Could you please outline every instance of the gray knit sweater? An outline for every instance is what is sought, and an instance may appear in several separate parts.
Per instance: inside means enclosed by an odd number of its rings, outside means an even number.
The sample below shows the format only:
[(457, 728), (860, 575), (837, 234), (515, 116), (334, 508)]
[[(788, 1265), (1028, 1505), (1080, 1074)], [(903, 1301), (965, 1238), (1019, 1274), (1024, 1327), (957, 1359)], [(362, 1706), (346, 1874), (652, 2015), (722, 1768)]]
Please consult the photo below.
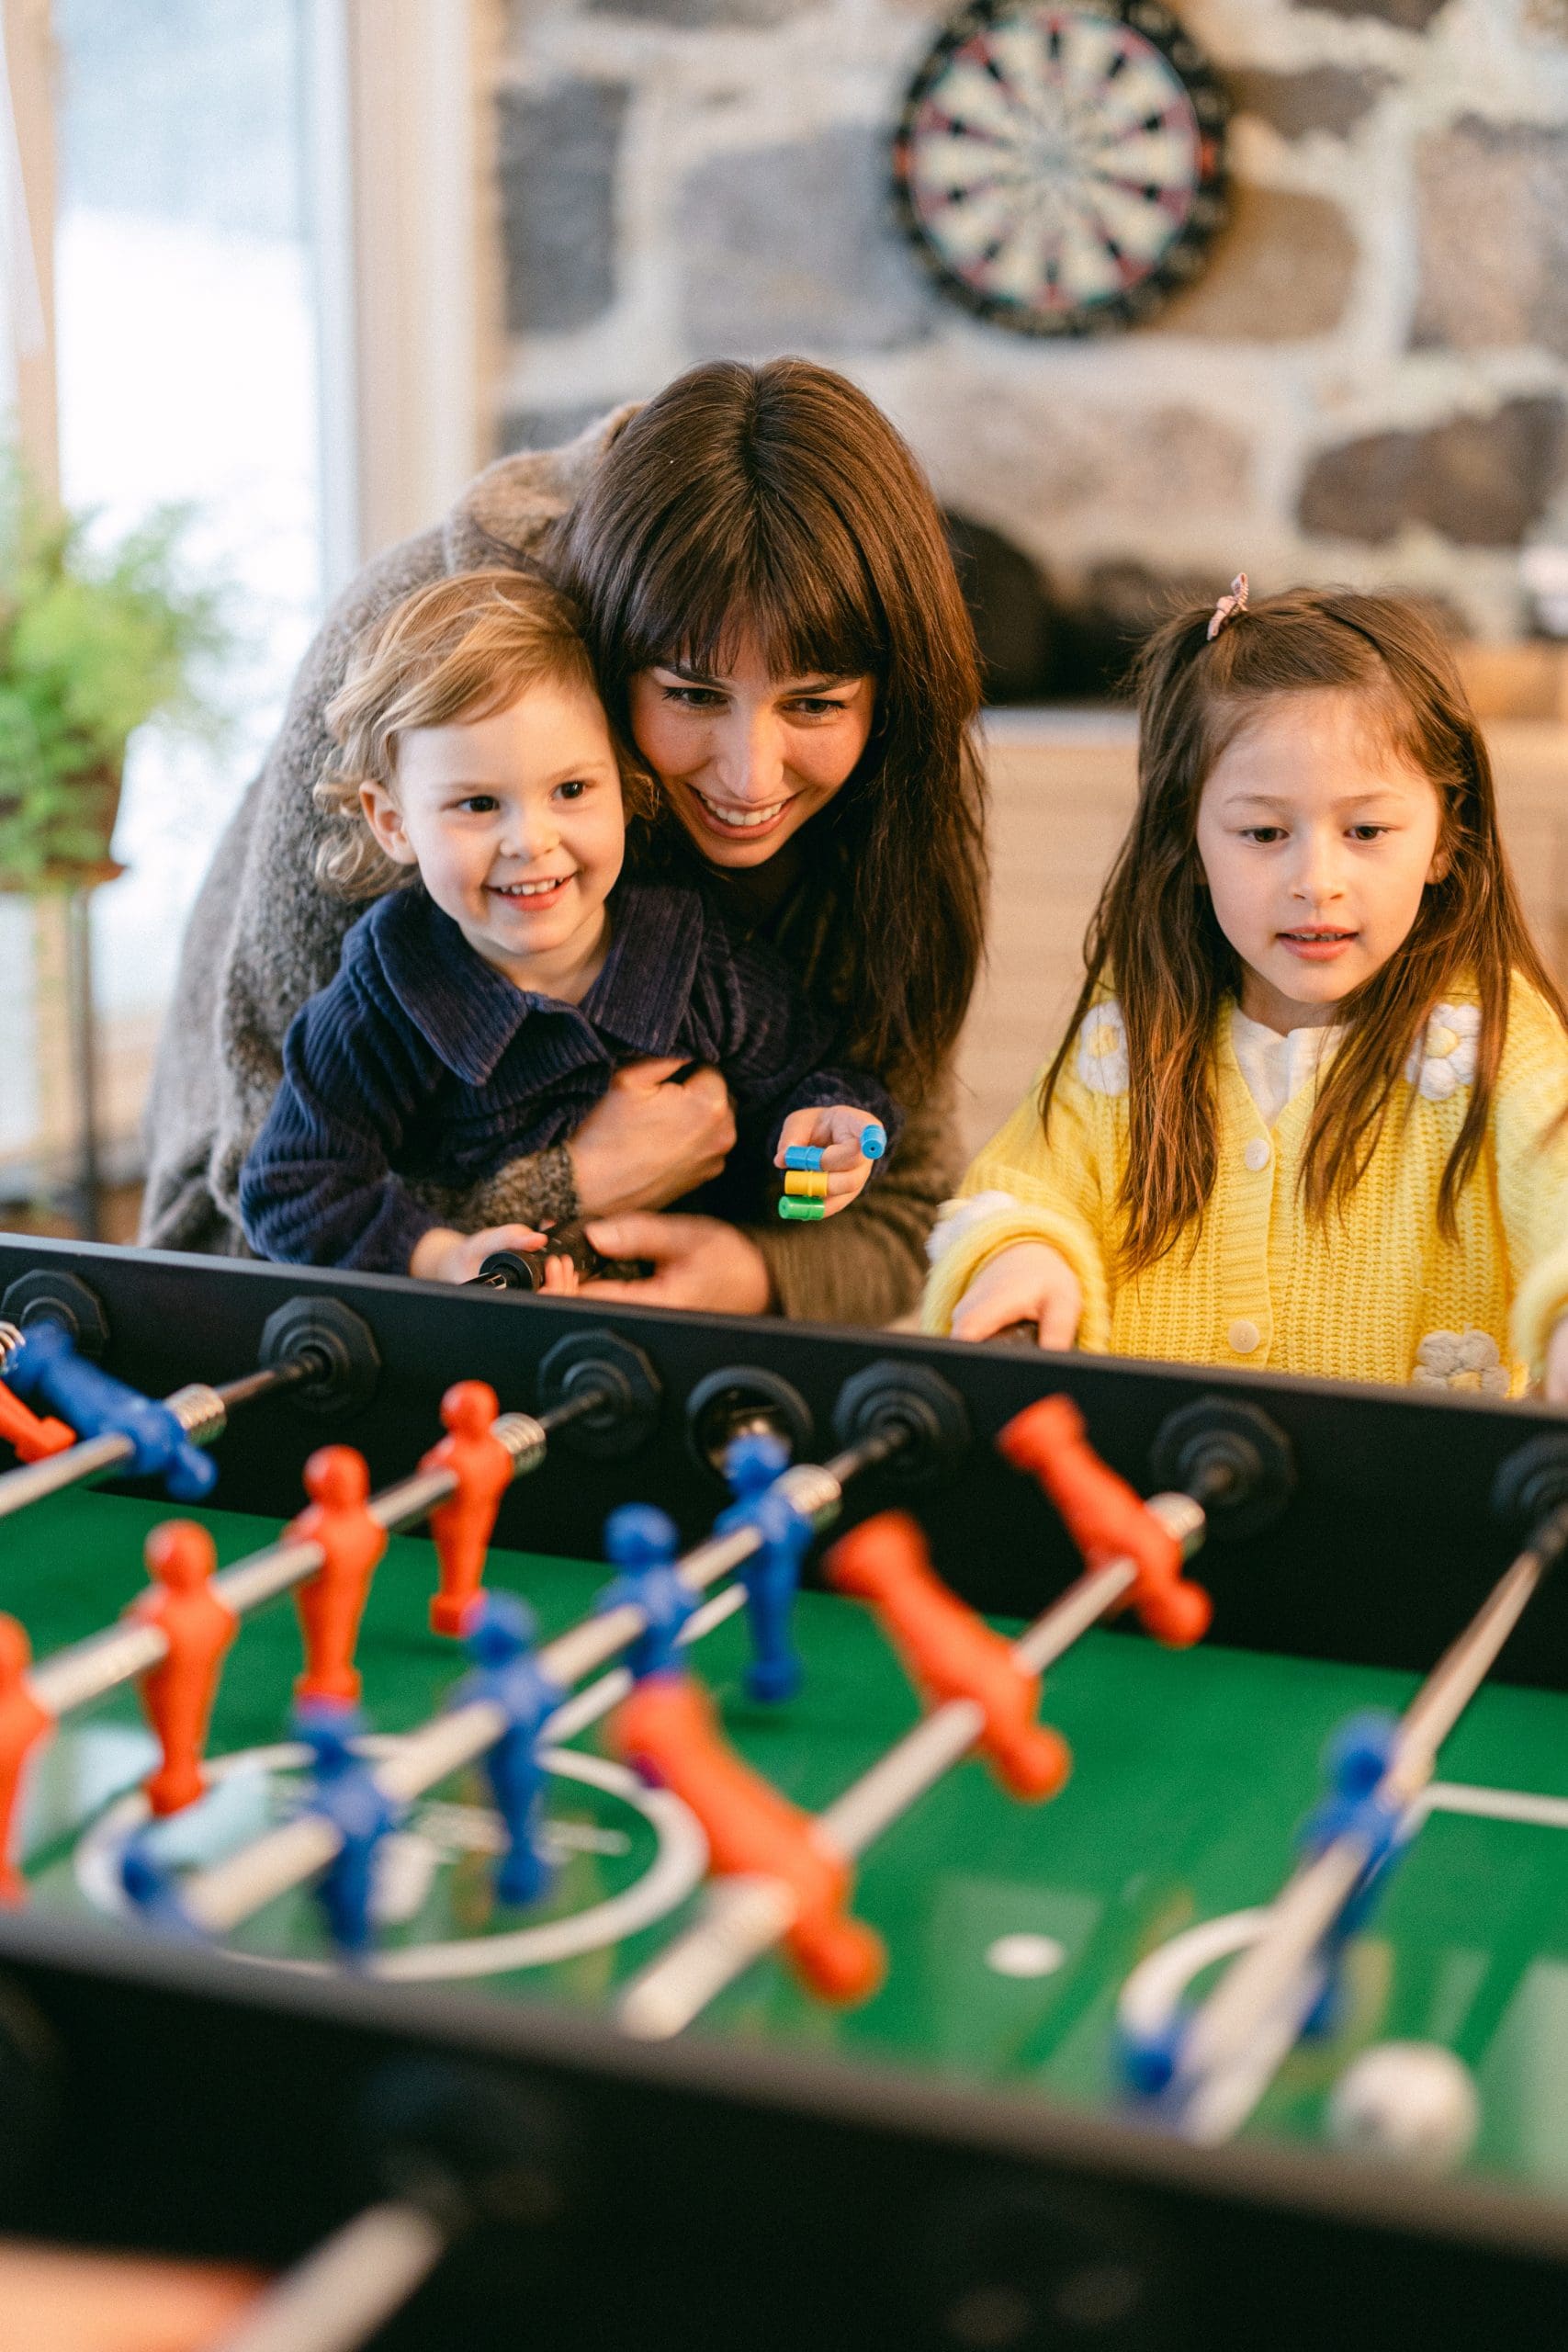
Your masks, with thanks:
[[(558, 451), (505, 457), (476, 477), (442, 526), (405, 541), (367, 564), (333, 607), (300, 666), (277, 740), (220, 843), (189, 922), (173, 1003), (164, 1030), (145, 1120), (149, 1170), (141, 1237), (147, 1245), (220, 1254), (243, 1254), (238, 1213), (238, 1173), (279, 1083), (283, 1036), (295, 1012), (336, 973), (344, 934), (363, 909), (323, 894), (314, 879), (314, 855), (326, 822), (314, 807), (313, 788), (332, 749), (323, 717), (360, 634), (402, 595), (443, 574), (536, 554), (548, 528), (567, 512), (632, 410), (624, 408)], [(906, 1310), (919, 1295), (925, 1236), (958, 1174), (950, 1081), (936, 1088), (911, 1114), (899, 1148), (855, 1210), (827, 1224), (755, 1228), (784, 1314), (852, 1322), (884, 1323)], [(577, 1207), (568, 1149), (559, 1147), (515, 1160), (483, 1184), (462, 1193), (426, 1189), (426, 1204), (459, 1229), (573, 1216)]]

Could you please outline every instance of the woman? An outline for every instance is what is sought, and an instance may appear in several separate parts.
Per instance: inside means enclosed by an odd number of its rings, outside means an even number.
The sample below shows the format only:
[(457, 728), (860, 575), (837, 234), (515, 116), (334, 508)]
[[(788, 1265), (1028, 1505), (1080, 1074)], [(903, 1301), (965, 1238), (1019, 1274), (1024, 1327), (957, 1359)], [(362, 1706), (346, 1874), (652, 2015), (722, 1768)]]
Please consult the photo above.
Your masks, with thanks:
[(645, 858), (698, 862), (732, 917), (781, 945), (840, 1016), (849, 1046), (910, 1109), (902, 1145), (853, 1214), (821, 1226), (739, 1228), (712, 1218), (649, 1215), (715, 1176), (735, 1137), (727, 1093), (716, 1071), (672, 1087), (664, 1064), (628, 1069), (568, 1145), (515, 1162), (476, 1193), (437, 1205), (461, 1227), (586, 1216), (601, 1249), (655, 1262), (635, 1296), (649, 1303), (880, 1323), (907, 1309), (919, 1291), (924, 1236), (955, 1177), (948, 1064), (981, 956), (984, 877), (982, 783), (970, 731), (979, 695), (975, 647), (933, 500), (908, 449), (873, 403), (836, 374), (786, 359), (757, 369), (718, 362), (692, 370), (639, 410), (621, 412), (560, 452), (502, 458), (475, 481), (445, 524), (372, 561), (338, 604), (302, 665), (278, 742), (221, 842), (194, 912), (149, 1105), (150, 1173), (142, 1239), (163, 1247), (237, 1250), (237, 1170), (276, 1090), (283, 1033), (300, 1002), (333, 976), (350, 910), (322, 896), (311, 876), (323, 823), (311, 794), (331, 749), (322, 717), (361, 630), (411, 587), (446, 572), (505, 560), (560, 577), (581, 603), (611, 710), (649, 763), (662, 803)]

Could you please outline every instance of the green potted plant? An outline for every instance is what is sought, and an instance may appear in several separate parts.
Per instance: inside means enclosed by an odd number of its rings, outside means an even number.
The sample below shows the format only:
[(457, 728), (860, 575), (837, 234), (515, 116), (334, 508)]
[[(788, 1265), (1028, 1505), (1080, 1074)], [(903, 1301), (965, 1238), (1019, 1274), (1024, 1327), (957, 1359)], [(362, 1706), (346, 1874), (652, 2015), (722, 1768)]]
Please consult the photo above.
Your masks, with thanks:
[(87, 886), (107, 875), (128, 737), (149, 718), (211, 734), (219, 720), (201, 685), (202, 673), (227, 642), (214, 593), (187, 580), (178, 556), (188, 516), (181, 510), (164, 509), (108, 547), (91, 537), (91, 514), (62, 514), (40, 499), (14, 457), (0, 463), (0, 890), (30, 892)]

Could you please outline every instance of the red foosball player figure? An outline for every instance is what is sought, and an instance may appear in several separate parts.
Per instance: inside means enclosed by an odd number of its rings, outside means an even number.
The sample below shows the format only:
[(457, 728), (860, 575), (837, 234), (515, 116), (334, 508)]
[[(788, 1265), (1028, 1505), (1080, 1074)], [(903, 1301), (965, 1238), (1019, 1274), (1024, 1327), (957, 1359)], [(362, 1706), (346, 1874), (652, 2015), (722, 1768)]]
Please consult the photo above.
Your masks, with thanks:
[(152, 1814), (166, 1815), (195, 1803), (206, 1791), (201, 1763), (221, 1661), (237, 1632), (238, 1618), (209, 1585), (217, 1559), (211, 1536), (196, 1521), (174, 1521), (157, 1527), (149, 1537), (143, 1553), (153, 1588), (132, 1603), (128, 1614), (158, 1626), (169, 1645), (166, 1657), (142, 1679), (142, 1694), (151, 1724), (162, 1745), (164, 1760), (144, 1785)]
[(495, 1391), (483, 1382), (464, 1380), (449, 1387), (442, 1399), (441, 1418), (448, 1434), (428, 1452), (420, 1464), (422, 1470), (449, 1469), (457, 1482), (457, 1492), (429, 1515), (439, 1562), (440, 1589), (430, 1603), (430, 1624), (436, 1634), (459, 1636), (482, 1579), (488, 1549), (502, 1499), (515, 1473), (513, 1455), (491, 1432), (500, 1409)]
[(32, 1695), (25, 1678), (32, 1657), (27, 1633), (14, 1618), (0, 1614), (0, 1902), (15, 1904), (22, 1900), (23, 1882), (11, 1859), (13, 1816), (19, 1793), (24, 1765), (32, 1747), (52, 1728), (53, 1717)]
[(372, 1574), (386, 1549), (388, 1534), (367, 1508), (369, 1473), (363, 1456), (351, 1448), (333, 1444), (318, 1450), (307, 1462), (303, 1479), (312, 1502), (288, 1528), (288, 1538), (318, 1544), (324, 1555), (322, 1566), (299, 1589), (298, 1601), (306, 1651), (306, 1668), (295, 1685), (301, 1700), (331, 1699), (356, 1703), (362, 1683), (352, 1661)]
[(708, 1840), (712, 1871), (718, 1877), (756, 1875), (775, 1880), (792, 1897), (793, 1918), (783, 1939), (801, 1977), (818, 1997), (843, 2005), (864, 2001), (881, 1985), (886, 1966), (881, 1938), (847, 1909), (852, 1881), (852, 1864), (828, 1843), (816, 1824), (750, 1769), (726, 1743), (709, 1696), (687, 1676), (668, 1669), (640, 1679), (614, 1717), (610, 1738), (617, 1753), (651, 1781), (669, 1789), (694, 1811)]
[(9, 1442), (21, 1463), (28, 1463), (62, 1452), (76, 1442), (75, 1432), (60, 1419), (38, 1416), (0, 1381), (0, 1438)]
[(903, 1512), (885, 1512), (863, 1523), (836, 1544), (824, 1561), (827, 1580), (835, 1590), (868, 1600), (919, 1688), (931, 1705), (963, 1698), (975, 1702), (986, 1719), (978, 1744), (1012, 1795), (1033, 1803), (1055, 1793), (1069, 1775), (1070, 1755), (1059, 1734), (1035, 1721), (1042, 1679), (1020, 1667), (1008, 1642), (945, 1586), (932, 1570), (920, 1529)]

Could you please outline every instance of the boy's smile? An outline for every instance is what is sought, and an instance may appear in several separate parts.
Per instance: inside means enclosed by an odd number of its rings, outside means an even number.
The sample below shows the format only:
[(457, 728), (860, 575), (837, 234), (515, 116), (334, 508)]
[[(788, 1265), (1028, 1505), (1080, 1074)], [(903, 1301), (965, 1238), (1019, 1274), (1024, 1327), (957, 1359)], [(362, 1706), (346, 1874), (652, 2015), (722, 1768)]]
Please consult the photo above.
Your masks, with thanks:
[(383, 849), (399, 864), (416, 865), (430, 897), (457, 923), (474, 950), (525, 989), (578, 1002), (597, 976), (609, 940), (605, 900), (619, 875), (626, 842), (620, 777), (606, 719), (596, 698), (582, 687), (542, 680), (502, 709), (479, 718), (404, 730), (397, 740), (395, 795), (371, 784), (362, 789), (364, 810)]
[(1246, 722), (1216, 762), (1201, 789), (1195, 839), (1216, 921), (1243, 964), (1242, 1011), (1278, 1032), (1332, 1023), (1343, 1000), (1371, 978), (1409, 936), (1427, 885), (1441, 878), (1447, 861), (1440, 847), (1441, 808), (1433, 783), (1392, 743), (1363, 698), (1347, 690), (1324, 688), (1276, 698)]

